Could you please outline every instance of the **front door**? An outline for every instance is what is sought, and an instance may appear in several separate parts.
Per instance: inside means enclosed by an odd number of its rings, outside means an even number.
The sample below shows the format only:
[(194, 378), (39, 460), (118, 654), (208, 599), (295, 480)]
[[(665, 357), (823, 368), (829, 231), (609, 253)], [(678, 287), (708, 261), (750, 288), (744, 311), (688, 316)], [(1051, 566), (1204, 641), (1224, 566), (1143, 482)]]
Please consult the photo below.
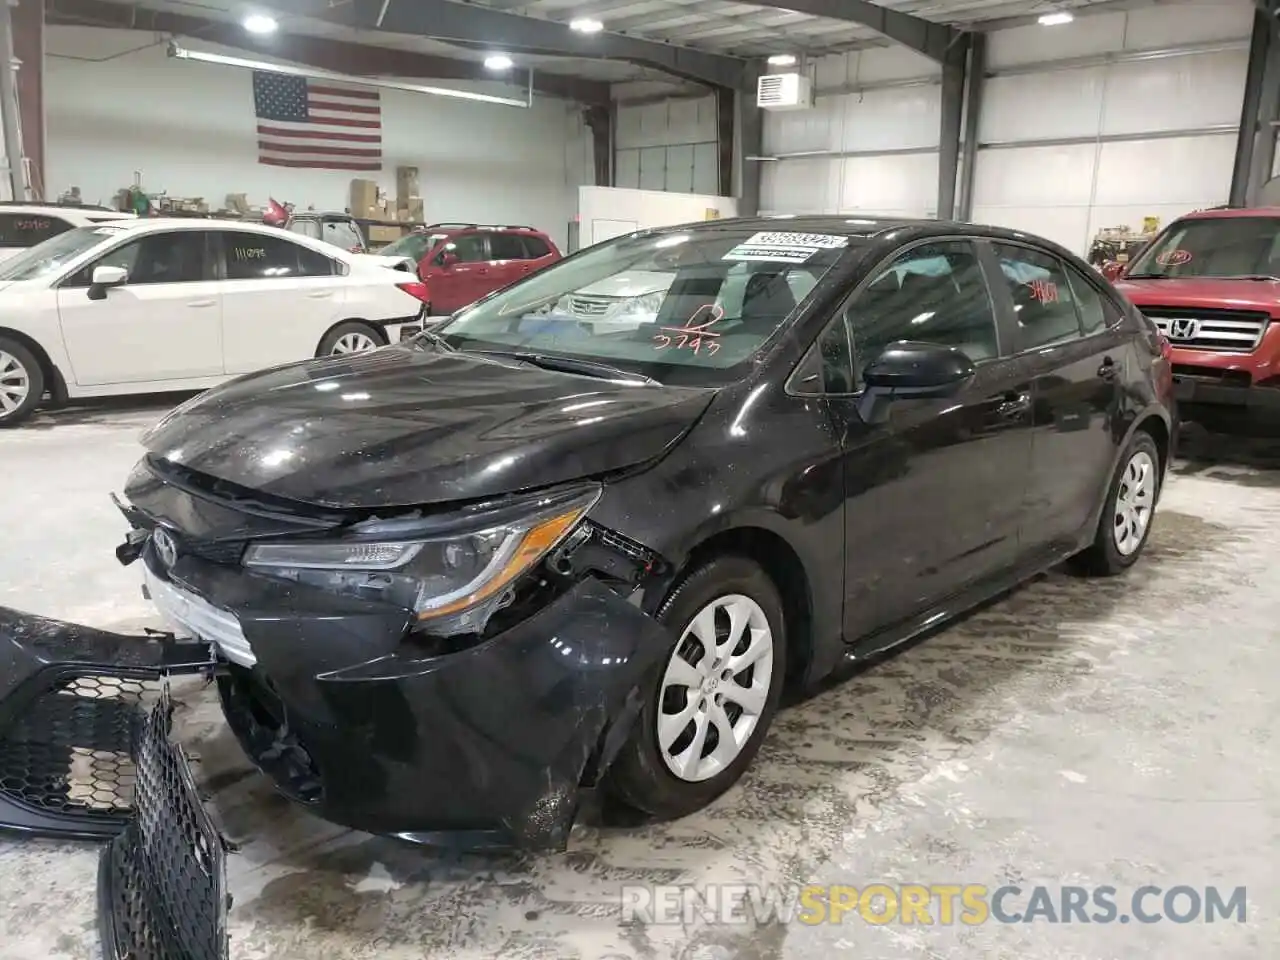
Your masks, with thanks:
[(1107, 488), (1115, 454), (1115, 418), (1119, 410), (1125, 363), (1130, 362), (1126, 340), (1116, 325), (1122, 316), (1083, 274), (1046, 251), (1011, 243), (992, 243), (1017, 322), (1017, 347), (1023, 367), (1033, 380), (1034, 412), (1031, 464), (1026, 496), (1023, 540), (1026, 546), (1066, 549), (1076, 543)]
[[(456, 234), (438, 249), (432, 260), (433, 268), (428, 283), (432, 315), (448, 315), (479, 299), (494, 288), (486, 235), (479, 232)], [(445, 262), (446, 254), (452, 254), (454, 259), (449, 263)]]
[[(223, 374), (221, 313), (222, 301), (219, 284), (214, 280), (206, 247), (207, 232), (200, 230), (150, 232), (121, 244), (62, 282), (57, 291), (57, 305), (61, 327), (76, 384), (86, 386), (193, 379)], [(107, 290), (103, 298), (90, 299), (90, 285), (94, 269), (100, 266), (120, 266), (128, 272), (125, 284)]]
[(893, 400), (885, 423), (865, 424), (855, 412), (862, 379), (855, 374), (853, 395), (832, 407), (844, 421), (844, 462), (846, 506), (846, 637), (856, 638), (914, 617), (960, 590), (1013, 564), (1017, 556), (1021, 509), (1030, 457), (1031, 384), (1006, 355), (987, 276), (974, 245), (967, 241), (947, 241), (915, 246), (892, 261), (855, 295), (844, 315), (858, 372), (891, 343), (905, 339), (960, 348), (976, 365), (976, 375), (951, 397)]

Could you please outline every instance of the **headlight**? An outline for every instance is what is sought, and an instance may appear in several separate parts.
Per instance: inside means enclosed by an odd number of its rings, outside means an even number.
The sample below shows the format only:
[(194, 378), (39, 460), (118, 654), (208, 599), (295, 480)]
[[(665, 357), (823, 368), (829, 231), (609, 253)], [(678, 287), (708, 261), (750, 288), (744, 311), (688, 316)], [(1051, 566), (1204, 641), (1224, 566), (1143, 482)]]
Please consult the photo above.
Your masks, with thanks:
[(438, 634), (481, 633), (493, 612), (509, 602), (508, 589), (558, 544), (574, 528), (598, 498), (598, 487), (588, 491), (540, 499), (516, 514), (460, 527), (455, 521), (449, 533), (412, 535), (412, 525), (422, 529), (424, 522), (380, 521), (354, 526), (345, 540), (269, 542), (252, 545), (245, 556), (245, 565), (264, 574), (366, 599), (393, 603), (414, 612), (424, 630)]
[(634, 314), (656, 317), (661, 308), (666, 296), (666, 291), (658, 291), (636, 297), (627, 303), (624, 313), (636, 315)]

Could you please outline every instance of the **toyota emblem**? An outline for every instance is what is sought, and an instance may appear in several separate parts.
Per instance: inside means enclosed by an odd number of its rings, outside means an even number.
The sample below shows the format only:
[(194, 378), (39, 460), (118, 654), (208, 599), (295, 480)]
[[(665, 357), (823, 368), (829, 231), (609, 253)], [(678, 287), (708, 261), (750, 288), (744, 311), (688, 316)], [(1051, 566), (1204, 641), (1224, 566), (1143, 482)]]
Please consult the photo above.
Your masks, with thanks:
[(177, 561), (177, 546), (172, 536), (163, 527), (157, 527), (152, 534), (152, 540), (158, 558), (166, 568), (171, 567)]

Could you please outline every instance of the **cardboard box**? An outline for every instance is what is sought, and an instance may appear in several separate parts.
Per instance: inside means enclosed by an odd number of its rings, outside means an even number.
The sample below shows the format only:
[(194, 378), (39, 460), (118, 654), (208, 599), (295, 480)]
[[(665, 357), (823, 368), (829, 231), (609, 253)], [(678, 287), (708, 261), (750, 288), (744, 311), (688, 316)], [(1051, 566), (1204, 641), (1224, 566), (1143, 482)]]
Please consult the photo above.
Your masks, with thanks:
[(424, 207), (423, 200), (419, 197), (411, 197), (403, 208), (408, 215), (406, 219), (410, 222), (419, 223), (424, 222)]
[(369, 225), (366, 229), (370, 244), (388, 244), (398, 240), (404, 235), (402, 228), (392, 225)]
[(350, 182), (350, 200), (349, 207), (354, 216), (361, 216), (357, 211), (364, 211), (377, 205), (379, 189), (375, 181), (361, 178), (353, 178)]
[(421, 193), (419, 185), (419, 169), (414, 166), (398, 166), (396, 170), (396, 196), (397, 206), (407, 206), (410, 199), (420, 197)]

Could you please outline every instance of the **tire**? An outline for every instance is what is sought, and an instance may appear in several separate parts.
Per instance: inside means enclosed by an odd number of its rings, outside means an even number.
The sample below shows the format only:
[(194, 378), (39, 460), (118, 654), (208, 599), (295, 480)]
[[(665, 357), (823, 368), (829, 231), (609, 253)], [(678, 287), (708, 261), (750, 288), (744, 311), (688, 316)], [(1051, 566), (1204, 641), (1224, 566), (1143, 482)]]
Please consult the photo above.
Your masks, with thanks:
[[(1098, 576), (1113, 576), (1126, 570), (1134, 564), (1144, 549), (1153, 524), (1155, 507), (1160, 493), (1161, 473), (1161, 459), (1154, 439), (1144, 431), (1139, 431), (1133, 437), (1121, 458), (1107, 491), (1107, 496), (1093, 544), (1073, 558), (1073, 564), (1083, 573)], [(1116, 521), (1121, 519), (1126, 520), (1123, 529)], [(1135, 523), (1140, 527), (1135, 536)]]
[(45, 391), (45, 372), (35, 355), (19, 341), (6, 337), (0, 337), (0, 428), (16, 426), (30, 417), (41, 401)]
[[(782, 603), (774, 583), (757, 564), (740, 556), (722, 556), (702, 564), (685, 576), (660, 607), (656, 618), (673, 632), (672, 643), (646, 680), (644, 704), (628, 739), (606, 775), (603, 787), (609, 796), (636, 811), (660, 819), (674, 819), (698, 811), (730, 788), (750, 765), (767, 732), (782, 693), (786, 659), (785, 622)], [(708, 675), (702, 669), (708, 656), (743, 656), (754, 652), (753, 662), (730, 680), (727, 670), (713, 672), (705, 688), (679, 684), (679, 679), (700, 680)], [(719, 645), (711, 654), (692, 631), (699, 621)], [(742, 745), (721, 751), (720, 744), (731, 742), (720, 735), (726, 724)], [(731, 605), (743, 625), (733, 641)], [(699, 724), (703, 732), (700, 753), (694, 753)], [(767, 688), (758, 690), (758, 682), (767, 669)], [(683, 714), (688, 718), (682, 727), (677, 718)], [(753, 652), (752, 639), (761, 641)]]
[(331, 329), (322, 340), (317, 350), (317, 357), (340, 356), (372, 350), (387, 345), (388, 341), (383, 331), (372, 325), (359, 321), (344, 321)]

